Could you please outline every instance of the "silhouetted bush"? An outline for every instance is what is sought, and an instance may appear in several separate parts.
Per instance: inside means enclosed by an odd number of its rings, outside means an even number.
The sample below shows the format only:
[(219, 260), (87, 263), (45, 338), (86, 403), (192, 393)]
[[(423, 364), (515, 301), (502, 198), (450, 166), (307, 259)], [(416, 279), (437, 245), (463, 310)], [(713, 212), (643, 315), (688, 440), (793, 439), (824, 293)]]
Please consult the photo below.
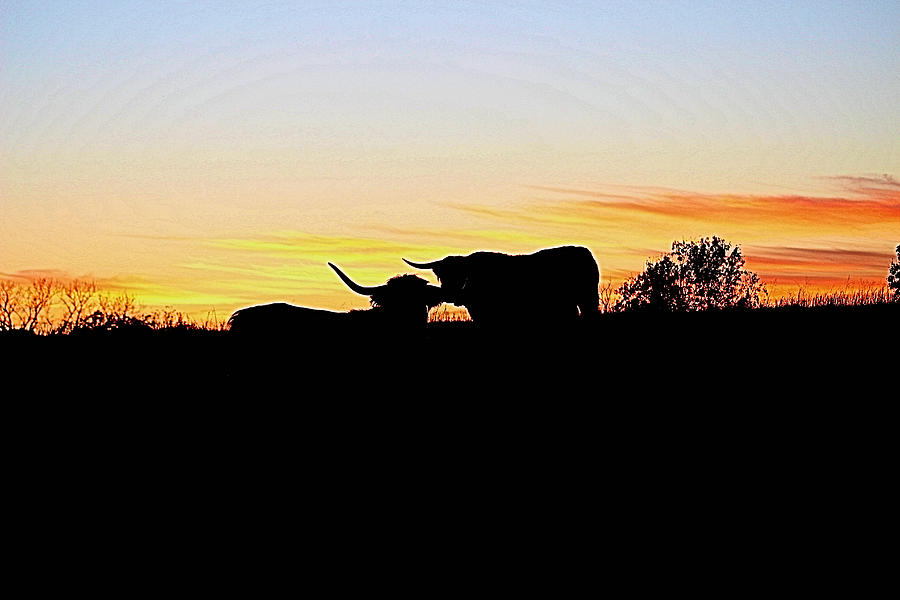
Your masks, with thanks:
[(645, 271), (636, 277), (623, 283), (617, 291), (621, 297), (614, 308), (619, 311), (641, 309), (647, 309), (665, 312), (682, 312), (732, 308), (756, 308), (760, 306), (760, 295), (766, 291), (757, 274), (745, 269), (745, 261), (738, 246), (733, 247), (722, 239), (715, 236), (697, 241), (677, 241), (673, 243), (671, 252), (665, 254), (656, 261), (648, 261)]
[(898, 259), (897, 261), (892, 260), (887, 278), (888, 287), (893, 293), (895, 300), (900, 301), (900, 244), (896, 248)]

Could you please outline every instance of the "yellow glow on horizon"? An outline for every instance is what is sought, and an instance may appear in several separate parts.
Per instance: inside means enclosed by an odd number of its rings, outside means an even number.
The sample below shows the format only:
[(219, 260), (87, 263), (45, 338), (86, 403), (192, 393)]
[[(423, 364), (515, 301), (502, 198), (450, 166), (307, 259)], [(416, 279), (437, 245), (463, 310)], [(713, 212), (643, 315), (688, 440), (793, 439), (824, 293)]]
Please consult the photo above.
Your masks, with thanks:
[[(821, 195), (705, 194), (660, 188), (631, 186), (599, 186), (592, 188), (537, 186), (519, 187), (519, 194), (491, 204), (450, 202), (436, 205), (450, 216), (442, 224), (393, 221), (358, 223), (339, 234), (317, 233), (292, 228), (235, 230), (232, 235), (134, 235), (109, 240), (126, 240), (130, 250), (143, 252), (143, 272), (96, 278), (108, 289), (126, 291), (147, 307), (173, 306), (200, 318), (214, 310), (220, 316), (246, 305), (277, 301), (337, 310), (366, 308), (369, 300), (350, 291), (326, 264), (331, 261), (361, 285), (377, 285), (398, 274), (412, 272), (437, 284), (432, 272), (410, 269), (402, 260), (426, 261), (483, 250), (522, 254), (557, 245), (583, 245), (591, 249), (602, 271), (601, 285), (615, 286), (644, 269), (645, 263), (670, 250), (673, 241), (717, 235), (741, 247), (749, 269), (757, 272), (768, 285), (772, 298), (794, 295), (801, 289), (811, 294), (882, 286), (900, 233), (900, 186), (890, 178), (861, 178), (857, 181), (842, 181), (843, 193)], [(137, 266), (134, 254), (122, 257)], [(57, 277), (72, 277), (65, 271), (55, 271)], [(27, 279), (41, 273), (17, 273)]]

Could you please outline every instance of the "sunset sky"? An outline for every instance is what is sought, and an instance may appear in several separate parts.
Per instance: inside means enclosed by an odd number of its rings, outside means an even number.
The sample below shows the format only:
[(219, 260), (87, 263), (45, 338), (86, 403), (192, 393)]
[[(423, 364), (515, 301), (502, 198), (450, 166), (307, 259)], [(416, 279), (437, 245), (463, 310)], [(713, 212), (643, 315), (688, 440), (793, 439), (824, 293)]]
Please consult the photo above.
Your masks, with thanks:
[(127, 290), (148, 306), (168, 305), (197, 314), (275, 300), (335, 309), (365, 308), (367, 300), (347, 290), (325, 263), (334, 261), (361, 284), (377, 284), (398, 273), (413, 272), (400, 258), (422, 261), (483, 249), (520, 253), (562, 244), (582, 244), (593, 250), (605, 282), (619, 283), (678, 240), (717, 235), (741, 246), (748, 265), (778, 294), (883, 285), (900, 231), (900, 2), (612, 2), (177, 2), (4, 0), (0, 5), (0, 277), (21, 279), (42, 275), (91, 279), (110, 289)]

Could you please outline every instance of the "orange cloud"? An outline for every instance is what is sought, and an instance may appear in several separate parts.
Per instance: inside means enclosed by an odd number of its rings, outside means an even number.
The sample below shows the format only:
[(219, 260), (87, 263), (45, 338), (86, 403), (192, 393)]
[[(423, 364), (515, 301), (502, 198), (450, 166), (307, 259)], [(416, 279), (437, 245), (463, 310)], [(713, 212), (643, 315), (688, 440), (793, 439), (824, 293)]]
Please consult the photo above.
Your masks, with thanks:
[[(775, 297), (804, 287), (808, 291), (825, 291), (853, 284), (861, 287), (883, 285), (900, 233), (900, 184), (890, 176), (843, 176), (823, 179), (832, 192), (818, 196), (810, 194), (765, 195), (695, 193), (683, 190), (629, 186), (605, 186), (595, 189), (571, 186), (525, 186), (526, 196), (499, 204), (445, 204), (464, 216), (455, 226), (441, 221), (422, 227), (402, 222), (364, 224), (340, 235), (314, 235), (300, 231), (271, 231), (249, 236), (210, 238), (153, 237), (178, 247), (160, 259), (157, 271), (137, 277), (103, 279), (98, 286), (135, 294), (141, 302), (199, 311), (214, 308), (223, 315), (248, 304), (281, 300), (311, 306), (343, 310), (368, 306), (367, 299), (349, 291), (326, 265), (333, 262), (365, 286), (380, 283), (399, 273), (411, 271), (400, 258), (423, 261), (480, 250), (522, 253), (562, 244), (581, 244), (591, 249), (600, 264), (604, 284), (616, 284), (644, 269), (645, 262), (669, 250), (673, 241), (717, 235), (742, 248), (748, 267), (761, 275)], [(1, 276), (24, 281), (45, 275), (59, 279), (75, 279), (60, 271), (19, 271)], [(430, 272), (416, 272), (436, 284)]]
[(548, 186), (526, 186), (537, 193), (525, 208), (459, 207), (471, 213), (511, 222), (536, 230), (563, 233), (571, 231), (591, 232), (593, 247), (607, 277), (617, 281), (640, 271), (647, 260), (669, 250), (673, 241), (717, 234), (741, 246), (748, 265), (767, 281), (781, 285), (807, 285), (819, 291), (846, 285), (848, 279), (861, 286), (882, 285), (895, 247), (900, 238), (900, 183), (890, 176), (831, 177), (826, 180), (843, 193), (818, 196), (797, 194), (781, 195), (707, 194), (661, 188), (619, 186), (594, 189)]
[(749, 268), (758, 272), (778, 296), (778, 290), (800, 286), (816, 291), (846, 286), (848, 279), (863, 287), (882, 284), (900, 233), (900, 184), (887, 177), (845, 177), (834, 182), (845, 194), (817, 195), (781, 195), (703, 194), (671, 189), (642, 187), (611, 187), (594, 190), (569, 187), (529, 186), (537, 195), (522, 203), (499, 206), (450, 204), (485, 225), (480, 228), (405, 228), (402, 224), (371, 226), (372, 236), (312, 236), (297, 232), (272, 233), (251, 238), (215, 240), (209, 243), (228, 254), (218, 265), (208, 261), (192, 265), (209, 273), (219, 272), (235, 290), (254, 286), (256, 300), (267, 294), (291, 294), (305, 304), (344, 308), (364, 305), (364, 299), (354, 299), (324, 264), (335, 262), (366, 284), (377, 283), (405, 269), (399, 258), (426, 260), (483, 249), (511, 252), (528, 252), (553, 245), (581, 244), (591, 248), (600, 264), (605, 283), (616, 284), (642, 270), (646, 261), (670, 249), (672, 241), (718, 235), (742, 247)]
[(781, 247), (749, 246), (744, 248), (745, 253), (751, 254), (755, 265), (759, 268), (775, 268), (797, 267), (813, 271), (819, 269), (838, 269), (857, 270), (872, 275), (880, 275), (882, 271), (886, 271), (886, 265), (890, 264), (891, 252), (874, 252), (861, 250)]
[(133, 292), (150, 284), (148, 280), (136, 277), (98, 277), (88, 274), (74, 275), (66, 271), (57, 269), (29, 269), (8, 273), (0, 272), (0, 278), (26, 284), (39, 279), (51, 279), (63, 284), (67, 284), (76, 280), (80, 281), (91, 282), (97, 285), (98, 289), (111, 292)]
[(612, 195), (580, 190), (543, 187), (539, 189), (560, 194), (597, 198), (589, 201), (569, 201), (544, 205), (544, 209), (554, 213), (561, 211), (567, 215), (578, 214), (585, 218), (595, 218), (606, 212), (614, 211), (623, 215), (630, 213), (645, 215), (724, 224), (743, 221), (769, 225), (777, 223), (794, 224), (802, 226), (835, 224), (845, 226), (849, 220), (854, 223), (900, 222), (900, 188), (893, 190), (881, 188), (862, 190), (866, 195), (862, 198), (836, 197), (822, 197), (795, 195), (769, 196), (714, 195), (683, 192), (643, 192), (639, 189), (630, 195)]

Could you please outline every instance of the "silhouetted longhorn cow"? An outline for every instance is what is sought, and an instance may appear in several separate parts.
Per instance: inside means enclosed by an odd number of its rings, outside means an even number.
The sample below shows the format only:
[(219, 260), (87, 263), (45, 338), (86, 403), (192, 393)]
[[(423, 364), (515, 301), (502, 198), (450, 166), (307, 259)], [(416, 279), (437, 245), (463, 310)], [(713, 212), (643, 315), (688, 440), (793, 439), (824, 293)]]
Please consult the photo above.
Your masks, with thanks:
[(333, 333), (338, 330), (349, 333), (358, 333), (375, 328), (397, 331), (423, 327), (427, 321), (428, 309), (441, 303), (441, 289), (412, 274), (395, 276), (383, 285), (370, 287), (357, 284), (332, 263), (328, 263), (346, 285), (356, 293), (369, 296), (373, 307), (369, 309), (340, 312), (298, 306), (286, 303), (274, 303), (247, 307), (235, 311), (228, 321), (229, 329), (234, 334), (275, 335), (285, 334)]
[(490, 325), (527, 325), (531, 323), (559, 323), (573, 320), (580, 313), (586, 316), (595, 315), (598, 308), (599, 268), (592, 254), (586, 247), (565, 246), (540, 250), (528, 255), (510, 255), (494, 252), (476, 252), (467, 256), (452, 256), (426, 263), (417, 263), (403, 259), (410, 266), (421, 269), (431, 269), (440, 281), (444, 301), (466, 307), (474, 322)]

